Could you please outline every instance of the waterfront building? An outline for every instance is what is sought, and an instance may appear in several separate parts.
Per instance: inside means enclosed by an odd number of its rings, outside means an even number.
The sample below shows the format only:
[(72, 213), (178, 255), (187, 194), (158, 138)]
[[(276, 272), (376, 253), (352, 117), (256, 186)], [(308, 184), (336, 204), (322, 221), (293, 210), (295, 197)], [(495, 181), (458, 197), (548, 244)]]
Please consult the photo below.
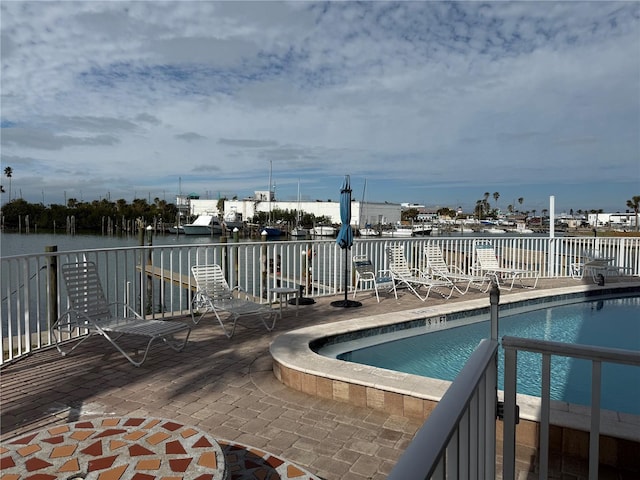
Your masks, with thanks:
[[(255, 196), (238, 200), (224, 200), (224, 212), (219, 212), (217, 206), (219, 200), (207, 200), (191, 199), (191, 215), (216, 214), (225, 216), (233, 212), (241, 215), (243, 219), (251, 219), (259, 212), (268, 212), (272, 210), (292, 211), (297, 210), (319, 217), (323, 216), (328, 217), (330, 222), (336, 224), (340, 224), (340, 202), (324, 201), (279, 201), (274, 197), (269, 201), (268, 192), (255, 192)], [(356, 226), (369, 224), (373, 225), (398, 223), (401, 219), (401, 205), (390, 203), (373, 203), (354, 200), (352, 204), (352, 225)]]

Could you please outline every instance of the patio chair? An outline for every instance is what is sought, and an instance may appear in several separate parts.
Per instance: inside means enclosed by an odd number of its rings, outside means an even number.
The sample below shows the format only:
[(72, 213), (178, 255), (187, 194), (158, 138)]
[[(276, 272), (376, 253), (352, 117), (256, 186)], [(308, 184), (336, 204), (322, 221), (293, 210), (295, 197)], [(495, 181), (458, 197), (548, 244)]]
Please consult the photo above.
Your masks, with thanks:
[(578, 261), (570, 265), (571, 275), (573, 279), (582, 279), (586, 276), (591, 278), (593, 282), (603, 285), (605, 277), (622, 275), (628, 268), (615, 265), (615, 257), (604, 255), (597, 251), (588, 250), (582, 253), (582, 261)]
[[(451, 281), (455, 290), (462, 295), (466, 294), (472, 285), (480, 291), (486, 292), (491, 285), (489, 277), (485, 275), (470, 275), (463, 272), (465, 271), (454, 265), (448, 265), (445, 260), (440, 246), (436, 244), (428, 243), (424, 250), (424, 254), (426, 262), (426, 266), (430, 275), (434, 278)], [(488, 287), (483, 287), (486, 282)], [(459, 288), (458, 284), (462, 285)]]
[[(474, 269), (483, 275), (487, 275), (495, 281), (499, 288), (506, 290), (512, 290), (517, 279), (522, 288), (529, 288), (534, 289), (537, 285), (539, 277), (539, 271), (520, 269), (500, 266), (494, 247), (491, 242), (475, 242), (474, 245), (476, 264)], [(532, 286), (525, 285), (523, 280), (525, 276), (530, 279), (533, 275), (534, 283)], [(510, 283), (507, 287), (507, 285), (510, 279)]]
[[(404, 285), (407, 288), (422, 301), (426, 301), (431, 290), (434, 290), (444, 298), (448, 299), (452, 296), (454, 289), (453, 283), (449, 280), (443, 279), (430, 278), (418, 269), (409, 267), (408, 263), (405, 256), (403, 244), (390, 244), (386, 249), (389, 265), (389, 269), (396, 284), (396, 287)], [(422, 296), (419, 291), (422, 287), (427, 289), (426, 295)], [(443, 287), (450, 289), (449, 294), (445, 295), (442, 291)]]
[[(270, 306), (251, 301), (245, 294), (245, 298), (238, 297), (244, 292), (238, 287), (230, 288), (219, 265), (215, 264), (207, 265), (195, 265), (191, 267), (192, 273), (196, 282), (197, 290), (191, 302), (191, 314), (194, 324), (198, 324), (208, 313), (214, 313), (225, 334), (230, 339), (233, 335), (239, 318), (243, 316), (258, 317), (268, 331), (273, 331), (277, 318), (277, 311)], [(221, 314), (228, 314), (231, 319), (231, 327), (225, 326)]]
[[(61, 270), (68, 296), (70, 308), (60, 316), (50, 329), (57, 349), (63, 356), (69, 354), (88, 338), (94, 335), (101, 335), (119, 351), (129, 362), (138, 368), (146, 359), (151, 345), (157, 340), (161, 340), (174, 350), (180, 352), (186, 344), (190, 335), (191, 327), (183, 322), (148, 319), (143, 318), (128, 305), (120, 303), (107, 303), (97, 270), (95, 262), (79, 262), (62, 265)], [(141, 361), (136, 360), (117, 342), (124, 334), (145, 338), (147, 342)], [(67, 351), (63, 350), (62, 334), (71, 335), (75, 329), (89, 333)], [(180, 341), (174, 338), (174, 334), (186, 334), (184, 340)]]
[(396, 297), (395, 284), (390, 271), (386, 270), (382, 270), (376, 271), (370, 259), (365, 255), (357, 255), (352, 258), (353, 265), (356, 275), (356, 281), (353, 296), (354, 299), (359, 288), (373, 288), (378, 302), (380, 302), (379, 295), (379, 289), (383, 288), (389, 291), (393, 290)]

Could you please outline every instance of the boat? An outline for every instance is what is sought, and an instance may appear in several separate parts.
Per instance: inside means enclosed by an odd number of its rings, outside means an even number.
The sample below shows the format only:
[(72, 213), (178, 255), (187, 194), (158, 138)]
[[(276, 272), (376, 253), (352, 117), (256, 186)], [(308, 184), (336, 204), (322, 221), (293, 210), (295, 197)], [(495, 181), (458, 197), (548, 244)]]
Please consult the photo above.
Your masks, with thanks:
[(412, 227), (397, 226), (389, 230), (383, 230), (381, 234), (384, 237), (401, 238), (411, 237), (415, 235)]
[(300, 208), (300, 183), (298, 180), (298, 197), (297, 201), (298, 201), (297, 211), (296, 226), (291, 230), (290, 235), (293, 237), (306, 237), (310, 235), (310, 230), (302, 226), (302, 212)]
[(224, 215), (223, 224), (227, 231), (232, 231), (236, 228), (241, 229), (244, 227), (244, 223), (242, 219), (242, 214), (236, 213), (238, 212), (234, 210)]
[(495, 227), (489, 227), (491, 228), (486, 228), (482, 230), (483, 233), (496, 234), (504, 234), (507, 232), (503, 229), (502, 229)]
[(412, 228), (414, 235), (427, 236), (431, 235), (432, 229), (432, 225), (422, 224), (417, 224), (419, 225), (414, 225)]
[(310, 235), (310, 230), (300, 226), (296, 226), (290, 233), (291, 236), (296, 237), (306, 237)]
[(311, 230), (311, 234), (315, 236), (327, 236), (331, 237), (336, 235), (336, 231), (335, 227), (328, 225), (320, 225), (313, 227)]
[(170, 226), (168, 229), (168, 232), (172, 234), (185, 234), (184, 227), (183, 225), (178, 225), (174, 226)]
[(359, 229), (359, 235), (364, 237), (368, 237), (379, 236), (380, 232), (374, 229), (369, 226), (364, 227), (366, 228)]
[(216, 216), (210, 215), (199, 215), (192, 223), (183, 225), (184, 235), (220, 235), (222, 232), (222, 228)]
[(266, 234), (267, 237), (279, 237), (283, 235), (284, 233), (282, 229), (276, 226), (270, 225), (266, 225), (262, 227), (261, 232), (263, 234), (267, 233)]
[(268, 199), (268, 224), (261, 226), (261, 234), (270, 237), (279, 237), (284, 234), (283, 230), (278, 226), (272, 222), (272, 197), (274, 196), (272, 188), (272, 161), (270, 160), (269, 178)]
[(519, 234), (531, 234), (535, 232), (531, 229), (527, 228), (524, 222), (519, 222), (516, 224), (516, 228), (514, 231)]

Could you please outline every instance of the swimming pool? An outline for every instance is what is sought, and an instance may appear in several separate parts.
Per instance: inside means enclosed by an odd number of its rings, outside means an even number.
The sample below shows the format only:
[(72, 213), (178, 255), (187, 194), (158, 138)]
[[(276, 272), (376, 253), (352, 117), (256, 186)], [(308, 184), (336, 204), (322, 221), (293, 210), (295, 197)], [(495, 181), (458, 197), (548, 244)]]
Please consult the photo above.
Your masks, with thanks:
[[(640, 296), (614, 299), (596, 300), (551, 307), (508, 316), (501, 312), (499, 338), (506, 335), (640, 351)], [(337, 358), (348, 361), (443, 380), (453, 380), (482, 338), (490, 336), (489, 321), (444, 322), (438, 319), (438, 327), (427, 333), (389, 341), (339, 354)], [(622, 365), (602, 364), (602, 408), (640, 415), (640, 368)], [(551, 398), (575, 404), (590, 405), (591, 362), (583, 360), (552, 356)], [(518, 393), (540, 397), (540, 355), (521, 351), (518, 355)], [(499, 356), (499, 388), (502, 389), (503, 369), (503, 352)], [(455, 323), (465, 323), (460, 326), (451, 326)]]

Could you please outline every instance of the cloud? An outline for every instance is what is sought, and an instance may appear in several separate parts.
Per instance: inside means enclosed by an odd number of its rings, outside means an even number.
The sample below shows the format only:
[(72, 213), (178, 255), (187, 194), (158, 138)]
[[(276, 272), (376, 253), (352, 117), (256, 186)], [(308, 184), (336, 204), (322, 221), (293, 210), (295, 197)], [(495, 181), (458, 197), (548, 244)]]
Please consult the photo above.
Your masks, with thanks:
[[(638, 172), (640, 117), (640, 5), (630, 2), (461, 2), (111, 2), (24, 2), (1, 3), (2, 51), (2, 164), (9, 165), (12, 159), (31, 158), (40, 165), (54, 164), (71, 171), (89, 168), (95, 176), (95, 191), (83, 188), (85, 197), (116, 190), (129, 197), (147, 187), (176, 193), (177, 177), (182, 177), (186, 190), (225, 190), (245, 196), (265, 187), (271, 162), (281, 197), (295, 197), (298, 182), (321, 198), (336, 197), (343, 174), (351, 173), (354, 185), (367, 179), (370, 200), (473, 205), (485, 190), (504, 189), (504, 198), (530, 185), (537, 202), (545, 202), (549, 189), (558, 191), (558, 206), (589, 201), (615, 206), (639, 192), (628, 172)], [(41, 197), (41, 185), (26, 180), (35, 177), (34, 166), (14, 162), (14, 184), (21, 183), (23, 195)], [(623, 198), (587, 198), (582, 190), (567, 185), (588, 184), (601, 180), (620, 187), (606, 189)]]

